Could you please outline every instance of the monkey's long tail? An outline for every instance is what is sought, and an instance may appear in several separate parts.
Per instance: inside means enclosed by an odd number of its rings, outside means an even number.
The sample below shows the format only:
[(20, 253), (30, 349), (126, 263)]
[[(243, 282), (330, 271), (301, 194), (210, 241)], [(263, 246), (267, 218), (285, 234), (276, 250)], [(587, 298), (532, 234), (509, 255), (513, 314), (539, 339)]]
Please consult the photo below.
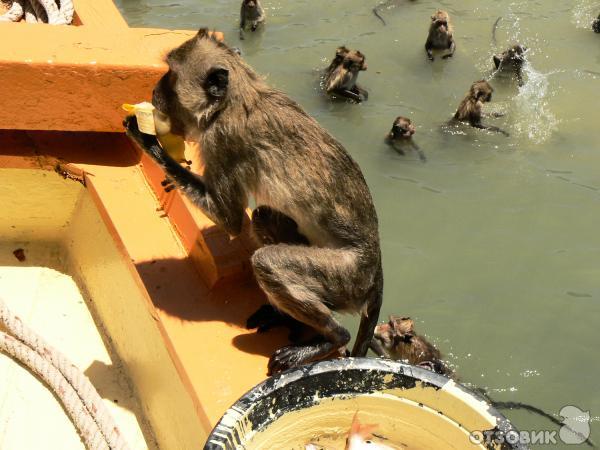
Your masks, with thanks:
[(587, 438), (580, 433), (550, 414), (539, 408), (525, 403), (517, 402), (499, 402), (491, 400), (488, 395), (489, 398), (494, 407), (501, 409), (520, 409), (525, 410), (531, 413), (536, 414), (547, 419), (557, 426), (561, 427), (565, 426), (568, 430), (581, 438), (585, 439), (585, 443), (590, 447), (595, 448), (595, 444), (588, 438)]
[(372, 10), (373, 14), (382, 22), (385, 27), (386, 25), (386, 23), (382, 16), (381, 16), (379, 12), (378, 7), (374, 7)]
[(378, 272), (372, 289), (368, 298), (366, 308), (363, 309), (358, 332), (352, 351), (351, 356), (356, 357), (365, 357), (370, 346), (374, 333), (375, 326), (378, 322), (380, 309), (382, 304), (383, 286), (383, 272), (380, 261)]
[(494, 23), (492, 30), (492, 42), (494, 46), (497, 46), (496, 30), (497, 30), (498, 25), (502, 18), (502, 16), (499, 16)]

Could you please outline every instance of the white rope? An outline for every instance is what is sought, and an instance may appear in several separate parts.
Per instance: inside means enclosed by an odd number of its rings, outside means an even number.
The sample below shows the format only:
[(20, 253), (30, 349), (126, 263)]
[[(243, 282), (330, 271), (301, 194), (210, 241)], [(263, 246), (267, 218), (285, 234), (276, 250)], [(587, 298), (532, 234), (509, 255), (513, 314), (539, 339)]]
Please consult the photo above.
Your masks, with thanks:
[(59, 351), (54, 348), (30, 328), (22, 322), (20, 318), (11, 313), (4, 301), (0, 297), (0, 324), (4, 325), (7, 331), (41, 357), (45, 359), (67, 382), (96, 424), (109, 448), (113, 450), (125, 450), (129, 448), (109, 412), (106, 406), (88, 378)]
[(0, 332), (0, 349), (4, 352), (23, 363), (36, 374), (57, 394), (76, 427), (89, 450), (108, 450), (109, 448), (96, 423), (91, 416), (72, 387), (53, 365), (29, 347), (4, 332)]
[(10, 4), (10, 9), (0, 17), (0, 22), (5, 21), (11, 21), (16, 22), (21, 20), (25, 16), (25, 20), (30, 23), (39, 22), (43, 22), (56, 25), (71, 24), (74, 14), (74, 9), (73, 0), (13, 0)]

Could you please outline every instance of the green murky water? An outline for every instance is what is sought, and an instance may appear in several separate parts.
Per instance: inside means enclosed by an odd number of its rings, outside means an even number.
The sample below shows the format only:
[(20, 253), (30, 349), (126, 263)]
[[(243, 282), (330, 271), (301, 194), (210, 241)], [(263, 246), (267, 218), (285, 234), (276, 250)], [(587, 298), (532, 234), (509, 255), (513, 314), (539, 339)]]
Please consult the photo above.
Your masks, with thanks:
[[(600, 37), (589, 30), (592, 18), (600, 12), (600, 1), (566, 0), (513, 1), (473, 0), (430, 2), (401, 0), (382, 12), (388, 24), (385, 28), (370, 12), (377, 0), (263, 0), (268, 14), (266, 30), (240, 43), (237, 34), (239, 0), (118, 0), (130, 25), (185, 29), (207, 26), (224, 31), (230, 45), (241, 47), (244, 57), (275, 86), (287, 92), (341, 140), (360, 164), (372, 190), (380, 218), (385, 272), (385, 295), (382, 317), (392, 313), (414, 316), (419, 329), (437, 343), (464, 381), (485, 387), (496, 400), (528, 402), (556, 415), (564, 405), (575, 405), (591, 414), (592, 438), (600, 442), (600, 175)], [(471, 82), (491, 74), (492, 24), (501, 15), (496, 37), (499, 49), (517, 41), (531, 48), (524, 88), (503, 79), (494, 79), (495, 97), (488, 109), (507, 113), (505, 117), (487, 120), (510, 131), (510, 138), (474, 130), (452, 135), (440, 127), (450, 117)], [(369, 101), (361, 105), (331, 103), (318, 91), (318, 74), (342, 43), (365, 52), (369, 69), (358, 78), (370, 92)], [(430, 14), (439, 7), (449, 10), (454, 22), (458, 50), (453, 60), (427, 62), (423, 48)], [(381, 142), (396, 115), (409, 115), (417, 125), (415, 139), (429, 157), (425, 165), (414, 155), (402, 157)], [(546, 422), (523, 412), (507, 412), (520, 429), (555, 429)]]

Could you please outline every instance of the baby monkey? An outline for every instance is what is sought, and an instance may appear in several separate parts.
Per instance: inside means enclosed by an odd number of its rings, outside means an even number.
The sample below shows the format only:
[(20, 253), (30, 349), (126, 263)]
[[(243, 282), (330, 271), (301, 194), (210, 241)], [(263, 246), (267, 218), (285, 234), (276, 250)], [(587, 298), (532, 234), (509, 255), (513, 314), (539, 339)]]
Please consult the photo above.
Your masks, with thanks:
[(389, 358), (395, 360), (404, 360), (413, 365), (419, 366), (443, 375), (451, 376), (452, 372), (442, 360), (439, 350), (436, 348), (422, 336), (416, 333), (414, 329), (414, 321), (408, 317), (402, 317), (390, 315), (387, 323), (378, 324), (375, 329), (373, 338), (370, 347), (378, 356)]
[(256, 31), (256, 30), (260, 24), (264, 23), (266, 15), (262, 6), (259, 0), (242, 0), (240, 16), (240, 39), (244, 40), (244, 33), (247, 23), (250, 23), (252, 32)]
[(325, 72), (325, 86), (327, 94), (332, 95), (336, 95), (353, 100), (359, 103), (368, 99), (368, 92), (356, 83), (360, 71), (367, 71), (367, 65), (365, 62), (365, 57), (359, 50), (351, 50), (344, 46), (337, 48), (335, 57)]
[[(469, 91), (461, 102), (453, 118), (455, 121), (468, 122), (472, 127), (501, 133), (509, 137), (509, 133), (495, 126), (485, 125), (482, 122), (483, 113), (482, 109), (484, 103), (491, 101), (492, 97), (493, 89), (487, 81), (483, 80), (479, 80), (472, 84)], [(503, 115), (495, 112), (492, 116), (499, 117)]]
[(517, 79), (519, 86), (523, 86), (522, 68), (526, 60), (525, 55), (526, 57), (527, 47), (517, 44), (512, 46), (504, 52), (493, 56), (493, 60), (496, 70), (511, 74), (514, 74)]
[(421, 161), (426, 163), (426, 158), (424, 152), (414, 142), (412, 138), (415, 132), (415, 128), (410, 119), (399, 115), (395, 120), (390, 131), (386, 137), (385, 141), (399, 153), (403, 155), (412, 150), (416, 151)]
[(441, 57), (445, 59), (452, 57), (455, 51), (456, 46), (453, 36), (453, 29), (451, 24), (449, 15), (446, 11), (438, 10), (435, 14), (431, 16), (431, 22), (428, 37), (425, 46), (428, 58), (432, 61), (434, 61), (433, 50), (449, 51)]
[(600, 15), (593, 21), (592, 26), (593, 32), (600, 33)]

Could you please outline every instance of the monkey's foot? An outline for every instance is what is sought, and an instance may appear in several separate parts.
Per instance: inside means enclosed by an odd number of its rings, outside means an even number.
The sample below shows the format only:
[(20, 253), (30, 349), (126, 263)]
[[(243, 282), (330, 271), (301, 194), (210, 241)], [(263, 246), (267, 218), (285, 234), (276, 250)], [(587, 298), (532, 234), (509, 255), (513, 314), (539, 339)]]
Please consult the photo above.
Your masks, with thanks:
[(271, 357), (268, 364), (268, 375), (272, 375), (300, 365), (322, 359), (334, 353), (339, 351), (332, 343), (326, 341), (316, 345), (294, 346), (296, 345), (279, 348)]
[(257, 332), (264, 332), (270, 329), (282, 326), (287, 326), (290, 330), (290, 340), (293, 342), (300, 338), (304, 324), (285, 314), (280, 312), (270, 304), (267, 304), (262, 306), (247, 319), (246, 326), (247, 329), (252, 329), (257, 328)]

